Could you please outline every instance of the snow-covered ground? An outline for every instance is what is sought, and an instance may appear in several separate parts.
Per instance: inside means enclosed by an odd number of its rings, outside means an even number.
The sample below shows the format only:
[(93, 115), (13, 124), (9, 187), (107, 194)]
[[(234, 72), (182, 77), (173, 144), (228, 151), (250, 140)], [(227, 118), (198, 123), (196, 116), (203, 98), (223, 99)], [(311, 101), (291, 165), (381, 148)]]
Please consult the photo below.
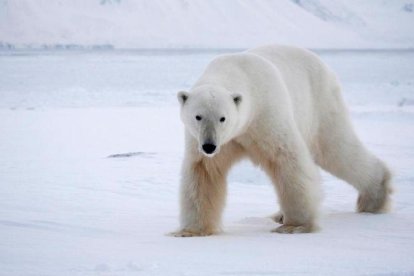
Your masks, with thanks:
[(299, 235), (282, 235), (269, 232), (277, 225), (266, 217), (278, 209), (276, 197), (269, 181), (262, 172), (245, 162), (236, 167), (229, 178), (229, 196), (224, 218), (224, 234), (200, 238), (175, 238), (165, 235), (178, 227), (178, 194), (179, 172), (183, 149), (183, 128), (179, 119), (175, 93), (181, 89), (188, 89), (216, 52), (150, 52), (130, 51), (98, 52), (20, 52), (0, 53), (0, 275), (279, 275), (292, 274), (347, 275), (414, 275), (414, 51), (321, 51), (320, 55), (339, 74), (357, 131), (367, 147), (391, 165), (395, 173), (394, 211), (390, 214), (376, 215), (353, 213), (357, 194), (350, 186), (324, 173), (324, 197), (321, 222), (322, 229), (319, 233)]
[(247, 48), (262, 44), (279, 43), (318, 48), (390, 48), (405, 48), (414, 47), (414, 33), (411, 29), (414, 25), (414, 0), (246, 0), (166, 0), (69, 0), (61, 1), (39, 0), (0, 0), (0, 47), (32, 47), (36, 48), (49, 47), (65, 48), (82, 47), (149, 48), (232, 48), (236, 47)]

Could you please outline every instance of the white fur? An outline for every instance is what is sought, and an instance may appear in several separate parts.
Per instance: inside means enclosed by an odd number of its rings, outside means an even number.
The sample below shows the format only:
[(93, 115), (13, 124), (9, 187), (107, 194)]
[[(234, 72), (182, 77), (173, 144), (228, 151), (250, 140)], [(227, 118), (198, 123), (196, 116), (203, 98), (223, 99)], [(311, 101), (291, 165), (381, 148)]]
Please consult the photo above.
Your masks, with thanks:
[[(274, 220), (283, 224), (274, 232), (287, 233), (310, 232), (317, 230), (317, 218), (320, 199), (320, 180), (318, 166), (353, 185), (359, 192), (358, 211), (375, 213), (386, 211), (390, 191), (390, 173), (384, 163), (367, 151), (355, 134), (340, 92), (340, 86), (335, 76), (319, 58), (307, 50), (284, 46), (265, 46), (237, 54), (222, 55), (213, 60), (190, 92), (181, 92), (177, 95), (181, 103), (181, 116), (186, 128), (186, 150), (182, 170), (181, 197), (181, 227), (175, 236), (192, 236), (209, 235), (219, 231), (222, 211), (225, 203), (227, 174), (232, 165), (243, 157), (248, 157), (269, 175), (278, 194), (281, 210)], [(209, 154), (203, 153), (202, 146), (205, 142), (217, 145), (216, 152)], [(196, 120), (194, 116), (201, 116), (201, 120)], [(225, 117), (225, 122), (220, 122), (221, 117)]]

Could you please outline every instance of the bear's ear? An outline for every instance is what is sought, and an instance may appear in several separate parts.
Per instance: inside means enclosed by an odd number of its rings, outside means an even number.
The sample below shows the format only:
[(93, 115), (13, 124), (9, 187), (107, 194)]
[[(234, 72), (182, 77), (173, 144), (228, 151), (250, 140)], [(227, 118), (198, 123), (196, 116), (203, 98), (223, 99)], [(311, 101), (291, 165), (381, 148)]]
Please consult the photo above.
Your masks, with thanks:
[(181, 91), (177, 93), (177, 97), (181, 105), (185, 105), (183, 104), (188, 100), (189, 94), (190, 93), (183, 91)]
[(231, 95), (233, 96), (232, 97), (234, 102), (237, 106), (241, 103), (242, 99), (242, 95), (235, 93)]

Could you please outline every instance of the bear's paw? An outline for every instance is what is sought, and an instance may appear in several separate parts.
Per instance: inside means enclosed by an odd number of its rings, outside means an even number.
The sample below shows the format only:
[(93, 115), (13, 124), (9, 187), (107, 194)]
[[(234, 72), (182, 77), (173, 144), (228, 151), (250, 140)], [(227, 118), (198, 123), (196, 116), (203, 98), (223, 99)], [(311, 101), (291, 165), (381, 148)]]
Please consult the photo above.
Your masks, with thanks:
[(176, 237), (196, 237), (209, 236), (215, 234), (211, 231), (196, 231), (183, 229), (179, 231), (173, 232), (169, 235)]
[(317, 227), (316, 227), (312, 225), (300, 225), (296, 226), (290, 225), (282, 225), (277, 228), (272, 230), (271, 232), (279, 233), (284, 234), (306, 233), (309, 233), (317, 231)]

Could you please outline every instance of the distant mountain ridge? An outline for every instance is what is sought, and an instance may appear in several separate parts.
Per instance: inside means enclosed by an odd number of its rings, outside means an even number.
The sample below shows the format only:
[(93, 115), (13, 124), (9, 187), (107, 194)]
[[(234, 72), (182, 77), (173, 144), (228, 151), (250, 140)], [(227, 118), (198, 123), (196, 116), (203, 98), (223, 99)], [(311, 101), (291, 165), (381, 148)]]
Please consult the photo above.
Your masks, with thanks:
[(246, 48), (256, 45), (274, 43), (290, 44), (314, 48), (414, 48), (414, 1), (402, 0), (358, 0), (335, 0), (285, 0), (281, 1), (261, 0), (211, 0), (207, 1), (203, 0), (77, 0), (0, 0), (0, 48), (55, 48), (59, 49), (84, 48)]

